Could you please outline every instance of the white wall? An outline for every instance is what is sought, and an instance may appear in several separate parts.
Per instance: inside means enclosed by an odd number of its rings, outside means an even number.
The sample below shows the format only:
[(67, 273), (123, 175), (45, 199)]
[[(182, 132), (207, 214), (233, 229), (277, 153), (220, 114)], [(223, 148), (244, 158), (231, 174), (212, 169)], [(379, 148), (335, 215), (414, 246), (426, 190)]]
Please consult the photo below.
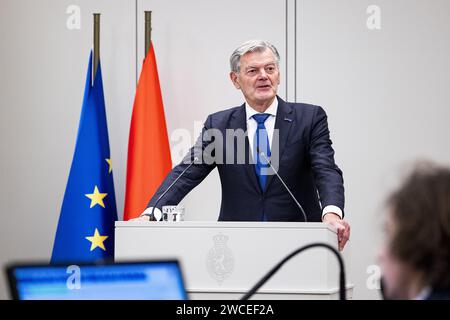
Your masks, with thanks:
[[(381, 238), (381, 216), (383, 212), (383, 200), (414, 159), (427, 158), (450, 165), (450, 130), (449, 126), (450, 120), (450, 24), (449, 19), (450, 1), (394, 0), (348, 0), (344, 1), (324, 0), (303, 0), (298, 7), (299, 30), (298, 34), (299, 58), (297, 73), (298, 77), (298, 93), (300, 100), (323, 105), (328, 112), (330, 128), (336, 151), (336, 160), (343, 170), (346, 193), (346, 213), (352, 227), (351, 242), (352, 249), (351, 278), (355, 284), (355, 298), (379, 298), (378, 290), (369, 290), (366, 285), (368, 266), (376, 263), (375, 257)], [(366, 25), (366, 8), (373, 3), (381, 8), (381, 30), (369, 30)]]
[[(230, 1), (82, 0), (0, 0), (0, 139), (1, 143), (0, 178), (0, 265), (19, 259), (49, 259), (63, 195), (73, 154), (82, 100), (87, 61), (92, 39), (92, 12), (101, 12), (101, 57), (117, 202), (120, 217), (123, 209), (128, 133), (136, 80), (143, 56), (143, 10), (153, 10), (153, 36), (170, 135), (182, 127), (194, 134), (194, 121), (203, 122), (209, 113), (242, 103), (242, 98), (228, 80), (228, 57), (238, 44), (250, 38), (265, 38), (277, 45), (283, 60), (280, 70), (289, 77), (282, 78), (281, 95), (293, 100), (295, 89), (297, 100), (323, 105), (327, 111), (338, 163), (344, 171), (348, 219), (352, 225), (352, 254), (349, 262), (350, 278), (356, 285), (354, 298), (378, 298), (378, 293), (366, 287), (366, 268), (373, 263), (380, 236), (379, 220), (384, 196), (398, 177), (398, 171), (411, 159), (422, 156), (450, 163), (448, 146), (450, 110), (449, 76), (450, 36), (448, 17), (450, 2), (443, 0), (378, 0), (374, 3), (363, 0), (320, 0), (284, 1), (268, 0)], [(215, 220), (220, 206), (220, 186), (217, 173), (213, 173), (183, 201), (189, 218), (195, 220)], [(382, 11), (382, 29), (370, 32), (366, 26), (368, 4), (378, 4)], [(72, 4), (81, 6), (81, 30), (68, 30), (66, 8)], [(0, 298), (7, 298), (5, 279), (0, 277)], [(297, 57), (297, 68), (293, 69), (295, 52)], [(286, 53), (289, 62), (286, 70)]]

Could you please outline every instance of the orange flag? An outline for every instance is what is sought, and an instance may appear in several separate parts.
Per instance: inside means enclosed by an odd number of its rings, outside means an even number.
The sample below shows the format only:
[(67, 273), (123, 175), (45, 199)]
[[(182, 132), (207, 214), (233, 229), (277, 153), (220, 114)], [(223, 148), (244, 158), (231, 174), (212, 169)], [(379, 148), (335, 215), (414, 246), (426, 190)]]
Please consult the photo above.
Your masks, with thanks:
[(151, 44), (146, 57), (144, 61), (137, 88), (134, 103), (129, 136), (127, 169), (124, 220), (128, 220), (139, 216), (145, 209), (149, 201), (165, 177), (172, 168), (172, 164), (163, 104), (153, 45)]

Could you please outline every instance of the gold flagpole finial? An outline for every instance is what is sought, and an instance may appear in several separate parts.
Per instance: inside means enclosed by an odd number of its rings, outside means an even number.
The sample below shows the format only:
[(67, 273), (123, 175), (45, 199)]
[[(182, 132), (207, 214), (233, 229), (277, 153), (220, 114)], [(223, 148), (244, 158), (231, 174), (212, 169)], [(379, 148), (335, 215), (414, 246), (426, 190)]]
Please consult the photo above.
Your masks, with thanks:
[(93, 14), (94, 20), (94, 25), (93, 46), (93, 53), (94, 57), (93, 62), (93, 79), (95, 79), (95, 77), (97, 70), (99, 62), (100, 52), (100, 15), (99, 13), (95, 13)]
[(145, 55), (146, 57), (151, 44), (151, 29), (152, 31), (151, 24), (151, 17), (152, 11), (145, 11)]

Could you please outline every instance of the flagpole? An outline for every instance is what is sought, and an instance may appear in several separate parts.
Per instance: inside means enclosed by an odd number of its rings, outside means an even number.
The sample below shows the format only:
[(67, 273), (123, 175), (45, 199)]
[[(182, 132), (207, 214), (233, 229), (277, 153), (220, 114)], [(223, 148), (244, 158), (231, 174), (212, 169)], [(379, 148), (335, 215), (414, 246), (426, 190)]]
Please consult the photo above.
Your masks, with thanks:
[(95, 79), (96, 71), (97, 73), (97, 68), (99, 63), (100, 49), (100, 14), (98, 13), (94, 13), (93, 15), (94, 21), (93, 48), (94, 57), (93, 62), (93, 79)]
[(152, 11), (145, 11), (145, 57), (146, 57), (151, 44), (151, 29), (152, 31), (151, 24), (151, 17)]

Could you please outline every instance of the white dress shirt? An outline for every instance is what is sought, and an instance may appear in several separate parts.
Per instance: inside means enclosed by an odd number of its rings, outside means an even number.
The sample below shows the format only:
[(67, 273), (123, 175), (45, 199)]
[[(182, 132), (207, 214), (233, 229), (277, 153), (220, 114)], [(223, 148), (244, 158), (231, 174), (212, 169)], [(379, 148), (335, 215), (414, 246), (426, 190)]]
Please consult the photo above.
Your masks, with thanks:
[[(249, 140), (249, 145), (252, 156), (253, 154), (253, 149), (254, 137), (257, 129), (258, 123), (253, 117), (253, 115), (260, 113), (253, 108), (246, 102), (245, 105), (248, 138)], [(269, 115), (264, 124), (268, 135), (270, 149), (272, 146), (272, 142), (275, 124), (276, 116), (278, 108), (278, 99), (275, 98), (271, 105), (268, 107), (264, 113)], [(325, 214), (330, 213), (334, 213), (338, 215), (342, 219), (343, 214), (341, 209), (334, 205), (328, 205), (323, 209), (322, 214), (322, 219)]]

